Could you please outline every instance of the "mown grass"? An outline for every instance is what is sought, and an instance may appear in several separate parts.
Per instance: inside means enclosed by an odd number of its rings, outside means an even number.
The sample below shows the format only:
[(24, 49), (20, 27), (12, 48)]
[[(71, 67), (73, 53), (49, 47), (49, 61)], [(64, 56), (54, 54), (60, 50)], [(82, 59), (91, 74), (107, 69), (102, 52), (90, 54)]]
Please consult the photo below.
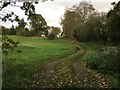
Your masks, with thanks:
[(22, 50), (22, 53), (18, 53), (14, 50), (15, 51), (10, 51), (8, 55), (7, 56), (5, 55), (2, 56), (3, 60), (3, 88), (12, 88), (16, 87), (19, 88), (23, 88), (25, 85), (24, 81), (29, 81), (31, 80), (30, 77), (35, 74), (33, 73), (38, 69), (39, 69), (41, 64), (48, 60), (52, 60), (53, 59), (62, 57), (67, 54), (69, 54), (73, 52), (75, 48), (75, 46), (69, 42), (65, 40), (44, 40), (39, 38), (31, 37), (12, 36), (8, 36), (11, 38), (15, 40), (16, 41), (20, 41), (21, 45), (17, 48)]

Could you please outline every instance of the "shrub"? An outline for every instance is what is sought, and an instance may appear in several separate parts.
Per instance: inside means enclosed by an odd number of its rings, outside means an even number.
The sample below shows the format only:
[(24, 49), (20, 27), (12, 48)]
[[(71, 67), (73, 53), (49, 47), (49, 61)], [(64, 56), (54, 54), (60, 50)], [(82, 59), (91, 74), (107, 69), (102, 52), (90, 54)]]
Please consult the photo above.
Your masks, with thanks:
[(47, 38), (49, 39), (47, 40), (52, 40), (56, 37), (55, 36), (54, 34), (49, 34)]
[(120, 49), (117, 47), (106, 47), (108, 48), (104, 48), (101, 52), (99, 49), (97, 51), (93, 50), (89, 50), (86, 54), (83, 59), (85, 60), (86, 66), (92, 69), (95, 69), (101, 72), (108, 73), (106, 72), (110, 72), (119, 73), (120, 65), (119, 67), (120, 61)]
[(2, 50), (3, 54), (7, 55), (8, 53), (8, 51), (16, 49), (17, 47), (20, 43), (19, 41), (15, 41), (9, 38), (5, 35), (2, 35), (2, 43), (3, 41), (2, 46)]
[(83, 59), (85, 60), (86, 64), (86, 66), (92, 69), (98, 69), (98, 68), (102, 62), (102, 60), (101, 60), (99, 55), (97, 55), (99, 54), (94, 51), (90, 50), (91, 51), (88, 51), (86, 55), (85, 55)]
[(106, 64), (108, 65), (107, 70), (110, 71), (118, 73), (119, 72), (118, 69), (119, 71), (120, 57), (120, 51), (118, 47), (110, 47), (105, 50), (104, 51), (105, 58), (106, 60)]

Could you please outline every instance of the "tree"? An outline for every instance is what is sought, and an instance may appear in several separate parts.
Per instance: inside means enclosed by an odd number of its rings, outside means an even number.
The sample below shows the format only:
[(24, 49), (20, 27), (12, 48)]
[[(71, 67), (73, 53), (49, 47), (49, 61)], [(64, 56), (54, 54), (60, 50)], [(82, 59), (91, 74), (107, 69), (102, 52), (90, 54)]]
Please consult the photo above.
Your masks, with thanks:
[(34, 31), (34, 35), (38, 35), (37, 36), (39, 35), (40, 37), (43, 33), (43, 35), (47, 35), (48, 33), (47, 27), (47, 23), (43, 17), (41, 16), (43, 15), (37, 14), (33, 14), (29, 15), (28, 19), (30, 20), (30, 24), (33, 31)]
[(107, 28), (106, 26), (107, 32), (108, 40), (115, 43), (120, 43), (120, 1), (117, 3), (112, 3), (113, 7), (114, 8), (110, 10), (107, 15), (107, 26), (106, 24)]
[(74, 36), (78, 41), (86, 41), (84, 42), (89, 41), (103, 41), (101, 40), (106, 38), (104, 38), (105, 34), (104, 35), (105, 31), (105, 25), (106, 21), (105, 16), (107, 14), (103, 13), (99, 13), (97, 12), (93, 14), (85, 21), (87, 22), (85, 22), (78, 27), (75, 31)]
[(56, 38), (57, 36), (58, 35), (59, 35), (61, 31), (59, 27), (55, 27), (53, 26), (52, 25), (50, 34), (54, 34)]
[(30, 36), (29, 33), (30, 33), (28, 28), (25, 28), (25, 35), (26, 37)]
[[(64, 36), (65, 34), (65, 38), (73, 39), (73, 35), (74, 29), (77, 27), (75, 26), (79, 23), (76, 21), (80, 21), (78, 19), (79, 16), (78, 13), (77, 13), (74, 11), (72, 11), (66, 10), (64, 16), (64, 18), (62, 18), (61, 23), (63, 30)], [(75, 20), (75, 18), (76, 18), (76, 19)]]
[[(4, 22), (9, 21), (14, 22), (15, 21), (20, 22), (20, 20), (18, 16), (14, 14), (15, 13), (11, 11), (9, 12), (3, 10), (5, 9), (2, 9), (10, 5), (13, 6), (15, 6), (16, 3), (14, 2), (2, 2), (0, 5), (0, 13), (1, 17), (0, 15), (0, 20)], [(2, 52), (6, 54), (7, 54), (9, 50), (12, 50), (16, 48), (19, 43), (17, 40), (17, 42), (12, 40), (13, 39), (9, 39), (6, 35), (7, 34), (2, 33)], [(33, 4), (33, 2), (25, 2), (24, 1), (23, 6), (19, 6), (21, 9), (25, 11), (25, 15), (29, 15), (28, 16), (31, 14), (35, 13), (35, 8)], [(4, 13), (6, 14), (3, 14)]]
[(92, 5), (92, 4), (85, 2), (80, 2), (80, 4), (79, 5), (75, 5), (71, 8), (68, 8), (65, 12), (64, 16), (61, 21), (61, 24), (63, 28), (63, 33), (64, 33), (66, 38), (73, 39), (74, 37), (75, 30), (74, 32), (74, 30), (84, 23), (85, 23), (89, 16), (91, 16), (94, 12), (95, 9), (94, 8)]
[(16, 28), (17, 30), (16, 31), (16, 35), (20, 35), (25, 36), (25, 27), (27, 23), (23, 21), (25, 20), (23, 19), (20, 20), (16, 22), (18, 22), (18, 27)]
[[(29, 16), (30, 14), (34, 14), (35, 12), (35, 5), (34, 7), (33, 2), (23, 2), (23, 5), (21, 6), (16, 5), (16, 2), (2, 2), (0, 6), (0, 16), (1, 14), (0, 19), (5, 22), (8, 21), (15, 22), (13, 21), (18, 21), (19, 20), (19, 16), (15, 15), (14, 12), (10, 11), (6, 12), (8, 11), (4, 11), (4, 9), (2, 9), (8, 6), (14, 6), (19, 7), (24, 11), (25, 15)], [(14, 15), (14, 19), (13, 17)]]
[[(18, 22), (19, 18), (18, 16), (13, 13), (15, 12), (10, 11), (10, 13), (4, 11), (3, 8), (4, 8), (10, 5), (12, 6), (16, 6), (19, 7), (23, 10), (25, 11), (25, 15), (30, 16), (28, 15), (35, 14), (35, 6), (33, 4), (34, 2), (32, 1), (30, 2), (23, 2), (23, 5), (21, 6), (17, 6), (16, 3), (17, 2), (0, 2), (0, 15), (3, 15), (1, 16), (0, 16), (0, 20), (4, 21), (5, 23), (7, 20), (13, 22), (17, 20)], [(9, 42), (9, 40), (7, 39), (10, 39), (5, 35), (1, 35), (4, 37), (6, 37), (8, 38), (4, 38), (3, 40), (3, 44), (5, 45), (7, 43), (4, 43), (4, 41), (7, 41), (8, 43), (15, 44), (15, 42), (13, 43), (14, 42)], [(49, 1), (47, 0), (43, 0), (42, 2)], [(36, 3), (34, 4), (38, 4), (38, 2), (35, 2)], [(14, 18), (14, 20), (12, 16), (16, 17)], [(4, 49), (4, 48), (5, 47), (1, 48)], [(5, 13), (7, 14), (2, 14)], [(50, 0), (52, 1), (54, 0)], [(47, 34), (47, 31), (46, 32)], [(9, 48), (8, 47), (8, 49), (9, 49)]]
[(16, 35), (16, 29), (13, 24), (12, 27), (10, 29), (9, 34), (12, 35)]
[(0, 26), (2, 33), (2, 34), (7, 35), (9, 31), (9, 29), (4, 26)]

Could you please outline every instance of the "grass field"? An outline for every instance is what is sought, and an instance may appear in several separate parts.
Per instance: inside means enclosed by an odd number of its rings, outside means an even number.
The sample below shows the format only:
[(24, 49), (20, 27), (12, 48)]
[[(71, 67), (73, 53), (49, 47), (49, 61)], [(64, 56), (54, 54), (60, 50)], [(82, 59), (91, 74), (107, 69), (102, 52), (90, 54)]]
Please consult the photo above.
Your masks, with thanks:
[(3, 55), (3, 87), (22, 87), (24, 86), (24, 82), (30, 80), (30, 78), (29, 77), (33, 75), (35, 71), (35, 70), (39, 69), (40, 65), (44, 62), (48, 60), (52, 60), (56, 58), (56, 59), (64, 56), (73, 52), (74, 52), (74, 50), (75, 46), (69, 42), (64, 40), (44, 40), (39, 38), (31, 37), (12, 36), (8, 36), (11, 38), (15, 40), (16, 41), (20, 41), (21, 44), (20, 45), (18, 48), (22, 50), (22, 53), (18, 53), (15, 51), (10, 51), (8, 55), (7, 56)]
[[(14, 88), (33, 87), (37, 87), (36, 85), (45, 87), (48, 83), (48, 86), (51, 85), (54, 87), (87, 87), (87, 88), (91, 87), (92, 82), (89, 82), (93, 79), (94, 79), (95, 86), (94, 84), (93, 87), (108, 87), (110, 86), (106, 86), (108, 81), (108, 84), (109, 82), (111, 87), (119, 87), (119, 83), (118, 80), (120, 80), (120, 77), (118, 77), (119, 73), (117, 70), (119, 63), (119, 58), (120, 58), (118, 54), (119, 47), (100, 44), (91, 42), (89, 43), (77, 43), (77, 48), (79, 47), (78, 51), (76, 48), (76, 44), (70, 41), (68, 41), (60, 39), (50, 40), (33, 37), (10, 36), (9, 37), (11, 38), (15, 40), (16, 41), (20, 41), (21, 44), (17, 48), (22, 50), (22, 53), (18, 53), (14, 50), (15, 51), (10, 51), (8, 55), (3, 55), (3, 88)], [(81, 83), (80, 84), (79, 79), (84, 79), (85, 76), (89, 79), (87, 82), (81, 81)], [(51, 76), (49, 71), (53, 69), (53, 74), (52, 72)], [(50, 78), (46, 78), (45, 76), (50, 76)], [(47, 69), (46, 71), (44, 70), (47, 65)], [(87, 71), (86, 73), (87, 69), (92, 71), (88, 72)], [(48, 75), (46, 75), (46, 72), (48, 72)]]

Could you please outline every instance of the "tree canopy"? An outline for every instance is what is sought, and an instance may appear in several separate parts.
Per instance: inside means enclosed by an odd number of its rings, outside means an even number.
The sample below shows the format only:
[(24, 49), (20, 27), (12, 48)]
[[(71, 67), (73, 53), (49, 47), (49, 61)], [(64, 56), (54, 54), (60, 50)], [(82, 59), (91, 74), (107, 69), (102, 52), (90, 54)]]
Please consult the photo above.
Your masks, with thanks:
[(63, 32), (65, 35), (65, 37), (70, 38), (75, 38), (73, 37), (74, 33), (74, 30), (80, 26), (81, 24), (85, 23), (89, 16), (91, 16), (94, 12), (95, 9), (93, 8), (95, 7), (91, 6), (93, 5), (87, 2), (80, 2), (79, 5), (74, 5), (73, 7), (66, 9), (64, 16), (61, 21), (61, 24), (63, 28)]
[(117, 3), (112, 2), (113, 8), (114, 9), (112, 9), (106, 13), (104, 12), (99, 12), (96, 10), (95, 9), (91, 3), (84, 2), (80, 2), (80, 4), (78, 5), (74, 5), (73, 7), (66, 9), (64, 16), (61, 20), (61, 24), (63, 28), (63, 32), (66, 38), (73, 39), (77, 39), (79, 41), (101, 41), (105, 43), (111, 42), (118, 43), (120, 42), (120, 7), (120, 1)]
[(31, 29), (34, 31), (34, 35), (43, 35), (41, 34), (46, 35), (48, 34), (47, 26), (47, 23), (43, 17), (41, 16), (43, 15), (37, 14), (31, 14), (31, 16), (30, 14), (28, 18), (30, 21)]
[(108, 39), (113, 42), (118, 43), (119, 42), (120, 44), (120, 1), (117, 3), (112, 3), (113, 7), (114, 8), (110, 10), (107, 15), (107, 25), (106, 26), (108, 27), (106, 28), (107, 30)]
[[(35, 13), (35, 8), (33, 4), (35, 2), (23, 2), (23, 5), (21, 6), (16, 5), (16, 2), (0, 2), (1, 3), (0, 6), (0, 20), (4, 22), (9, 21), (13, 22), (16, 21), (18, 22), (19, 26), (17, 27), (21, 28), (19, 27), (24, 27), (25, 25), (25, 23), (23, 19), (19, 19), (19, 16), (15, 15), (14, 12), (10, 11), (4, 11), (4, 8), (10, 5), (10, 6), (19, 7), (24, 11), (25, 15), (29, 16), (30, 15)], [(2, 34), (2, 38), (3, 44), (2, 45), (3, 49), (2, 47), (3, 51), (2, 49), (3, 53), (5, 52), (6, 55), (10, 49), (11, 50), (15, 48), (15, 46), (16, 48), (19, 43), (15, 41), (13, 41), (13, 40), (8, 38), (3, 32)], [(36, 1), (35, 3), (37, 4)], [(10, 48), (11, 47), (13, 48)]]

